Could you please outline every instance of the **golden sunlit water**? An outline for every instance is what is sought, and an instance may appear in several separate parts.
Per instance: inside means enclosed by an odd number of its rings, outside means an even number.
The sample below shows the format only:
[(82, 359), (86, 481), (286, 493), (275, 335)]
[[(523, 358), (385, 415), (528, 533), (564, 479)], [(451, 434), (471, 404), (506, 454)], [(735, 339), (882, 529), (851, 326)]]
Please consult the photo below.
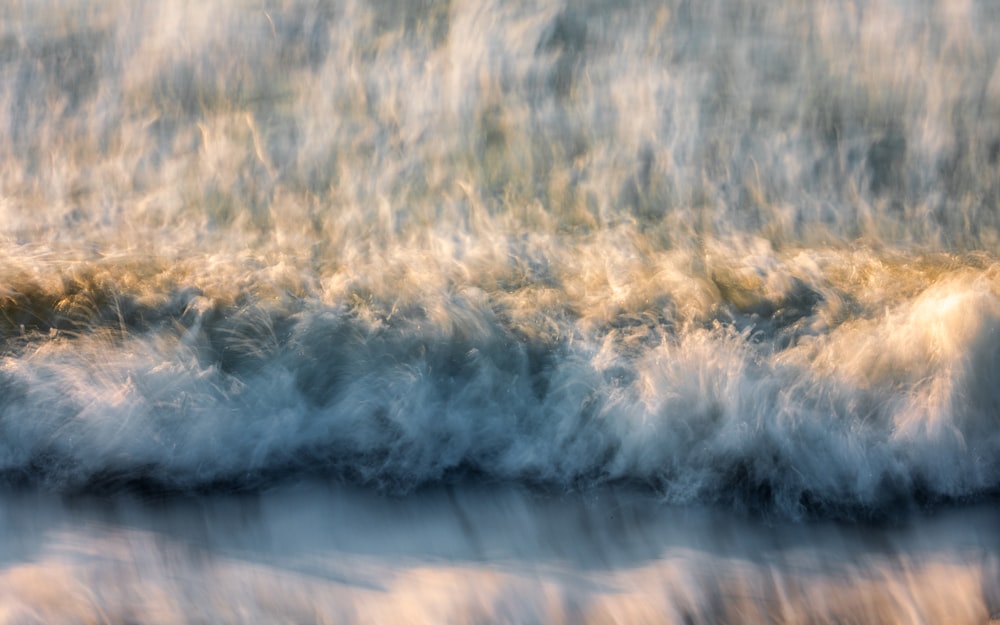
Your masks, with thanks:
[(45, 0), (0, 2), (0, 623), (986, 623), (1000, 611), (1000, 390), (1000, 7), (991, 0), (626, 0), (271, 0), (154, 2)]

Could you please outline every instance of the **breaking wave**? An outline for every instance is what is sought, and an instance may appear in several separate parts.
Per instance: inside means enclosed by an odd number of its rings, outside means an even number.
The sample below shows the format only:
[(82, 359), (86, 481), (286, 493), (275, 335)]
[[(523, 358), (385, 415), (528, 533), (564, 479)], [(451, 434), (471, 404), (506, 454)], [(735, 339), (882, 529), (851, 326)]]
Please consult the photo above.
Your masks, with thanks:
[(866, 516), (995, 494), (1000, 488), (1000, 269), (994, 252), (1000, 233), (1000, 47), (990, 2), (921, 2), (890, 2), (775, 5), (756, 1), (691, 3), (373, 2), (65, 3), (7, 6), (0, 28), (0, 185), (0, 477), (67, 493), (145, 488), (187, 491), (255, 489), (317, 475), (398, 493), (450, 480), (522, 483), (561, 492), (627, 482), (674, 503), (705, 503), (790, 516)]

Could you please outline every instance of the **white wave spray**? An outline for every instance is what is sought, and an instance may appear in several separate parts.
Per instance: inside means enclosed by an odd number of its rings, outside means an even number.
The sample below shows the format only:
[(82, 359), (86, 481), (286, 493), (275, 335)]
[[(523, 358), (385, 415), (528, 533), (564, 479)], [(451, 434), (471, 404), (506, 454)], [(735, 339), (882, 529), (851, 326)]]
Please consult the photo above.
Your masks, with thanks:
[(5, 492), (156, 497), (256, 493), (315, 479), (396, 495), (451, 487), (526, 488), (558, 498), (634, 488), (657, 501), (781, 519), (905, 520), (912, 512), (990, 499), (1000, 491), (1000, 264), (1000, 14), (988, 0), (882, 0), (774, 3), (756, 0), (648, 1), (268, 0), (200, 3), (54, 0), (0, 5), (0, 478)]

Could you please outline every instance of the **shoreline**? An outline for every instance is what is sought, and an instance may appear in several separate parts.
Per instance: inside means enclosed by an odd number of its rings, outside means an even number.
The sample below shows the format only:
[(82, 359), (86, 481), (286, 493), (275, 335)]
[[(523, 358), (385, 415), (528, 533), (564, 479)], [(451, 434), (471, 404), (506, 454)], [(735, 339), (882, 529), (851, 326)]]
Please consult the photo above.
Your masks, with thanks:
[(283, 618), (301, 622), (384, 622), (405, 617), (408, 622), (468, 622), (483, 618), (508, 622), (639, 622), (662, 623), (759, 622), (920, 622), (986, 623), (1000, 606), (1000, 504), (979, 504), (910, 517), (888, 527), (829, 522), (765, 524), (716, 510), (668, 507), (646, 497), (612, 489), (586, 495), (543, 497), (517, 489), (443, 488), (395, 499), (345, 487), (305, 483), (253, 495), (194, 497), (146, 502), (129, 497), (71, 499), (29, 492), (2, 495), (0, 562), (0, 623), (17, 622), (31, 613), (48, 622), (101, 618), (109, 622), (191, 622), (197, 615), (216, 622), (264, 621)]

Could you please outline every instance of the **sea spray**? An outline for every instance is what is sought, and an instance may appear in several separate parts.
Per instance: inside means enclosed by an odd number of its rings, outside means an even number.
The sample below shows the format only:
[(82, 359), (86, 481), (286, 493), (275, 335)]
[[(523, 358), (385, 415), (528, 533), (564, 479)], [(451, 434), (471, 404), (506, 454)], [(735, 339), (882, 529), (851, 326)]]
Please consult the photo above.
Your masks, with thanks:
[(759, 2), (651, 3), (455, 2), (262, 2), (142, 5), (64, 2), (5, 6), (0, 34), (0, 154), (0, 254), (0, 472), (4, 481), (67, 492), (254, 490), (307, 476), (341, 479), (395, 493), (456, 481), (525, 484), (564, 493), (624, 482), (669, 502), (714, 504), (787, 516), (873, 516), (994, 494), (1000, 484), (995, 378), (1000, 284), (996, 263), (1000, 92), (995, 12), (989, 3), (893, 2), (773, 5)]
[(495, 622), (518, 623), (986, 623), (1000, 608), (996, 496), (1000, 487), (1000, 336), (1000, 12), (990, 0), (689, 1), (241, 0), (234, 2), (44, 0), (0, 3), (0, 623)]
[[(292, 296), (218, 284), (219, 293), (193, 288), (190, 273), (160, 293), (128, 292), (129, 268), (97, 259), (108, 293), (78, 293), (71, 279), (33, 285), (8, 296), (8, 346), (3, 369), (4, 474), (11, 480), (43, 483), (58, 489), (114, 488), (140, 484), (171, 489), (255, 488), (295, 473), (338, 475), (394, 491), (467, 475), (576, 490), (611, 482), (641, 483), (669, 501), (777, 508), (782, 514), (879, 512), (904, 503), (966, 498), (995, 491), (998, 478), (994, 377), (1000, 305), (992, 266), (980, 267), (980, 258), (941, 257), (924, 283), (899, 286), (913, 266), (887, 267), (887, 257), (867, 251), (826, 251), (816, 258), (769, 253), (765, 278), (739, 265), (714, 278), (688, 256), (669, 251), (636, 263), (610, 257), (581, 276), (576, 260), (589, 245), (577, 236), (575, 248), (555, 242), (543, 284), (512, 263), (508, 269), (450, 279), (440, 257), (416, 259), (395, 271), (389, 261), (373, 281), (357, 264), (348, 271), (361, 283), (332, 298), (316, 286)], [(608, 265), (622, 265), (619, 296), (593, 299), (574, 280), (611, 282)], [(694, 297), (675, 304), (671, 271)], [(499, 272), (522, 282), (510, 291), (497, 286)], [(176, 266), (164, 266), (154, 281), (175, 281)], [(873, 292), (878, 279), (907, 294)], [(254, 282), (273, 273), (265, 266), (242, 278)], [(738, 280), (769, 280), (771, 287), (745, 288)], [(844, 278), (851, 271), (864, 275), (865, 285)], [(615, 253), (641, 255), (617, 245)], [(460, 256), (450, 262), (468, 272)]]

